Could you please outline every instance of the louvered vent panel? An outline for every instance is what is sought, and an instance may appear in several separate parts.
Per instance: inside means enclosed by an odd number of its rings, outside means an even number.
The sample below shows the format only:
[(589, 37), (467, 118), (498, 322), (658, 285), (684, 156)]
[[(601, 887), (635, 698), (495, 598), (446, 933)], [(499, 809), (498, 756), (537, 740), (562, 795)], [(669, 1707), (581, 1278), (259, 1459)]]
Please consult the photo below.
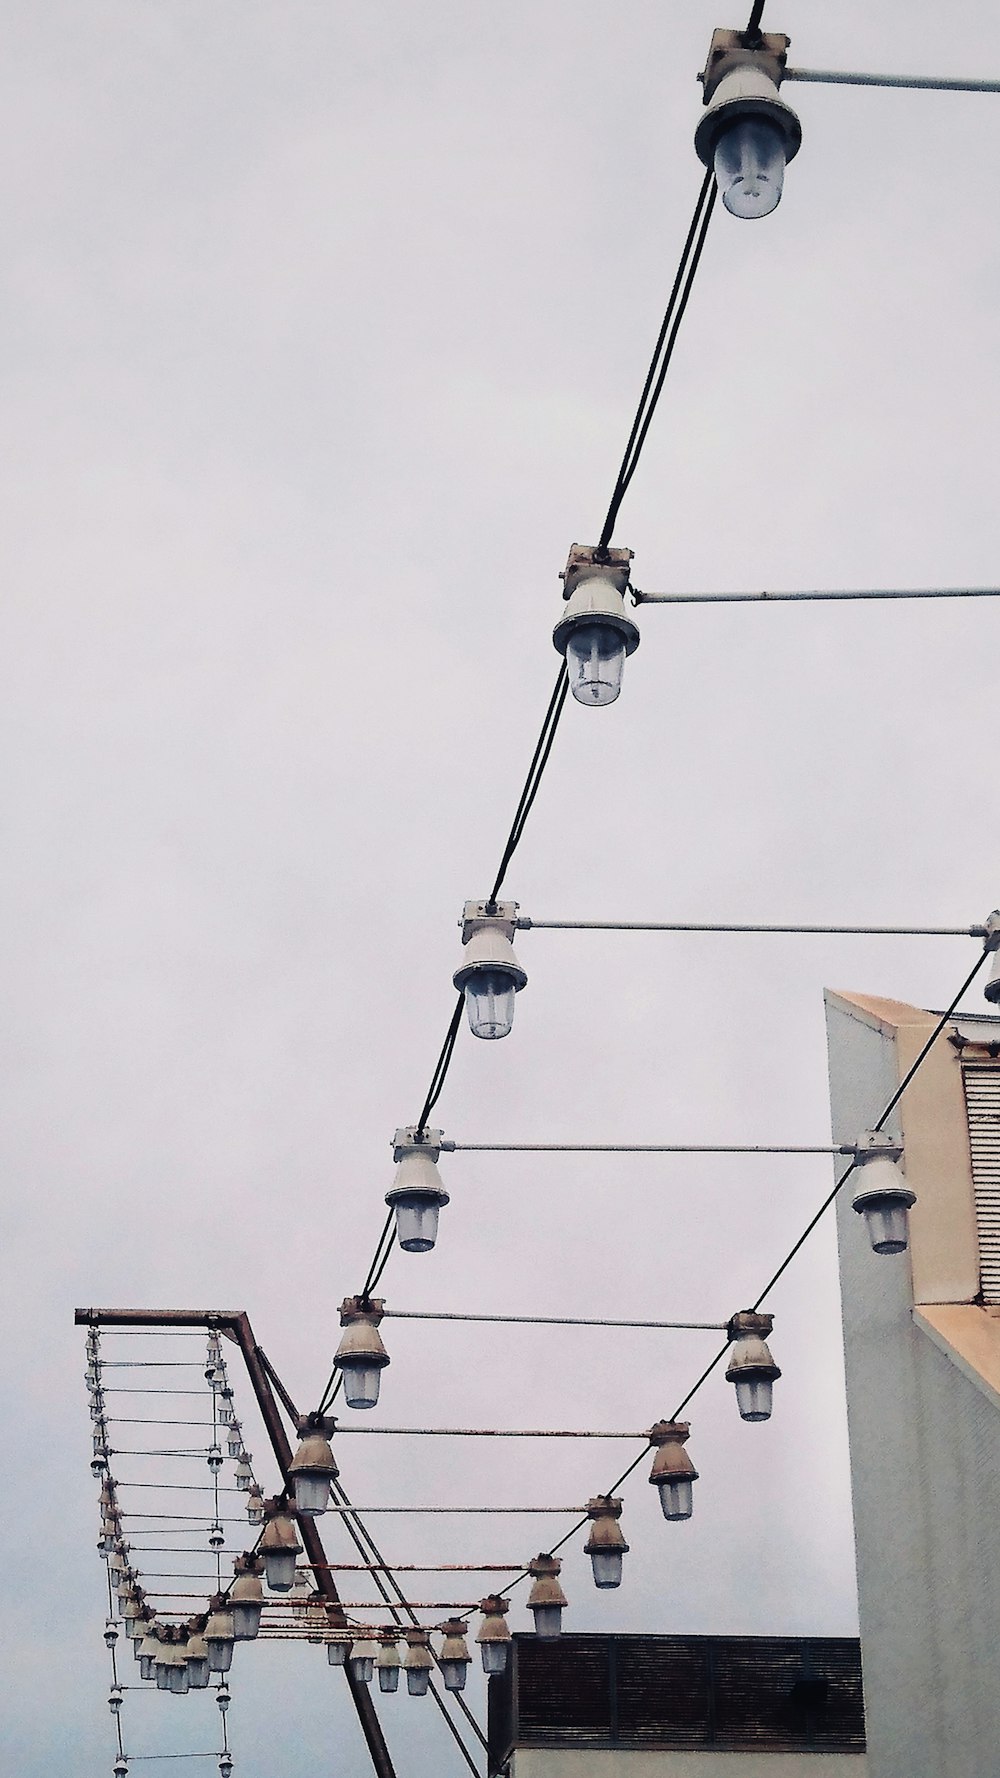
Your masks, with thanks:
[(989, 1305), (1000, 1305), (1000, 1065), (968, 1063), (963, 1068), (979, 1241), (981, 1286), (984, 1302)]
[(617, 1637), (616, 1688), (618, 1739), (622, 1744), (693, 1747), (708, 1741), (711, 1716), (709, 1639), (646, 1637)]
[(611, 1732), (611, 1706), (608, 1638), (580, 1635), (549, 1640), (519, 1639), (517, 1671), (517, 1715), (519, 1740), (532, 1745), (607, 1742)]

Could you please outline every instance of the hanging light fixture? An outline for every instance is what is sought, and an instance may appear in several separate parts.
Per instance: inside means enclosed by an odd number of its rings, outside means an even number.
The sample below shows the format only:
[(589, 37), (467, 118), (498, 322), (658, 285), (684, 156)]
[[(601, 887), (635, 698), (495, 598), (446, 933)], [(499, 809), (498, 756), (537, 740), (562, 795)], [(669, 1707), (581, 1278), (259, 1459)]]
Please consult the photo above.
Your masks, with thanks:
[(109, 1650), (114, 1649), (119, 1637), (119, 1632), (115, 1622), (108, 1620), (103, 1634), (105, 1643)]
[[(186, 1670), (184, 1661), (177, 1647), (174, 1627), (169, 1625), (161, 1625), (159, 1634), (155, 1665), (155, 1677), (157, 1688), (164, 1691), (176, 1689), (173, 1678), (175, 1668)], [(179, 1678), (176, 1684), (180, 1685)]]
[(289, 1592), (295, 1580), (296, 1557), (302, 1552), (302, 1546), (294, 1523), (282, 1502), (276, 1498), (264, 1502), (265, 1526), (257, 1546), (263, 1559), (266, 1583), (269, 1590), (278, 1593)]
[(224, 1595), (216, 1594), (209, 1602), (209, 1613), (204, 1630), (210, 1672), (227, 1673), (231, 1668), (235, 1635), (234, 1618)]
[(233, 1392), (227, 1381), (225, 1381), (218, 1394), (217, 1417), (220, 1424), (230, 1426), (234, 1422)]
[(219, 1768), (220, 1778), (230, 1778), (233, 1770), (233, 1761), (231, 1756), (227, 1751), (220, 1755), (218, 1764)]
[(216, 1689), (216, 1702), (220, 1712), (224, 1716), (228, 1709), (231, 1700), (231, 1696), (227, 1684), (223, 1683)]
[(407, 1252), (426, 1252), (433, 1248), (437, 1237), (440, 1208), (449, 1202), (449, 1195), (442, 1185), (437, 1165), (441, 1150), (442, 1131), (434, 1129), (417, 1130), (414, 1126), (397, 1129), (393, 1142), (393, 1155), (397, 1165), (392, 1187), (384, 1200), (395, 1212), (397, 1237), (400, 1247)]
[(355, 1680), (366, 1685), (370, 1684), (373, 1676), (374, 1664), (378, 1654), (378, 1644), (366, 1631), (352, 1643), (348, 1661), (349, 1669)]
[(404, 1631), (407, 1649), (403, 1665), (406, 1673), (408, 1694), (421, 1697), (427, 1693), (430, 1677), (434, 1662), (429, 1645), (430, 1639), (428, 1630), (415, 1628)]
[(1000, 1003), (1000, 909), (991, 911), (985, 923), (985, 932), (984, 951), (993, 953), (993, 962), (989, 977), (984, 988), (984, 996), (989, 1003)]
[(475, 1037), (492, 1040), (507, 1036), (512, 1027), (516, 994), (526, 986), (527, 975), (514, 953), (512, 940), (516, 926), (517, 902), (468, 902), (464, 905), (462, 924), (463, 961), (453, 976), (454, 987), (464, 993), (469, 1025)]
[(234, 1640), (254, 1639), (258, 1635), (263, 1601), (263, 1591), (261, 1580), (262, 1565), (254, 1555), (247, 1553), (236, 1558), (234, 1564), (234, 1579), (229, 1592), (229, 1608), (232, 1618)]
[(168, 1690), (175, 1695), (186, 1695), (190, 1686), (190, 1678), (187, 1660), (188, 1637), (186, 1626), (174, 1626), (174, 1656), (170, 1664)]
[(757, 34), (753, 42), (741, 31), (718, 29), (714, 33), (702, 81), (706, 110), (695, 131), (695, 150), (705, 166), (714, 166), (716, 182), (727, 211), (738, 217), (755, 220), (772, 212), (780, 201), (785, 165), (798, 152), (801, 142), (800, 119), (778, 92), (786, 67), (789, 39), (781, 34)]
[[(223, 1458), (221, 1449), (218, 1445), (213, 1443), (208, 1450), (206, 1460), (212, 1476), (218, 1476), (223, 1464)], [(240, 1486), (239, 1479), (237, 1475), (237, 1486)]]
[(128, 1778), (128, 1764), (125, 1756), (121, 1756), (116, 1760), (113, 1769), (114, 1778)]
[(902, 1166), (903, 1150), (901, 1145), (884, 1131), (868, 1130), (859, 1138), (853, 1154), (860, 1182), (852, 1201), (854, 1210), (864, 1218), (872, 1249), (878, 1254), (890, 1255), (904, 1251), (908, 1244), (908, 1213), (917, 1195), (905, 1185)]
[(123, 1698), (122, 1688), (116, 1684), (112, 1686), (108, 1699), (109, 1708), (113, 1716), (117, 1716), (121, 1710)]
[(733, 1316), (726, 1329), (733, 1352), (725, 1376), (735, 1386), (739, 1411), (743, 1419), (749, 1422), (765, 1421), (771, 1416), (773, 1383), (781, 1374), (765, 1342), (773, 1327), (773, 1316), (746, 1310)]
[(561, 1634), (562, 1612), (568, 1602), (558, 1579), (562, 1566), (561, 1559), (542, 1552), (527, 1565), (534, 1582), (526, 1602), (534, 1615), (535, 1632), (539, 1639), (553, 1639)]
[(510, 1605), (508, 1600), (496, 1595), (490, 1595), (481, 1600), (480, 1609), (483, 1615), (476, 1639), (480, 1647), (483, 1670), (487, 1675), (501, 1673), (506, 1669), (512, 1637), (505, 1617)]
[(242, 1430), (241, 1423), (234, 1418), (228, 1426), (227, 1437), (227, 1447), (230, 1458), (237, 1459), (243, 1447), (242, 1440)]
[(339, 1473), (329, 1441), (336, 1428), (335, 1418), (314, 1412), (299, 1419), (297, 1426), (300, 1443), (289, 1467), (289, 1475), (293, 1484), (295, 1508), (299, 1515), (314, 1517), (323, 1514), (328, 1506), (331, 1485)]
[(336, 1601), (328, 1601), (326, 1607), (328, 1638), (326, 1646), (328, 1662), (332, 1666), (339, 1667), (345, 1664), (353, 1640), (342, 1605)]
[(345, 1299), (340, 1308), (340, 1319), (344, 1332), (334, 1357), (334, 1366), (341, 1371), (347, 1405), (352, 1408), (361, 1409), (374, 1407), (378, 1401), (381, 1371), (390, 1361), (378, 1330), (384, 1308), (384, 1300), (356, 1296)]
[(225, 1535), (221, 1522), (215, 1521), (209, 1526), (208, 1539), (210, 1549), (217, 1550), (223, 1548), (225, 1543)]
[(398, 1689), (401, 1661), (397, 1637), (390, 1632), (383, 1632), (379, 1637), (379, 1650), (376, 1662), (380, 1689), (383, 1693), (395, 1693)]
[(587, 1503), (587, 1513), (593, 1525), (584, 1551), (590, 1556), (595, 1584), (600, 1589), (618, 1588), (622, 1579), (623, 1558), (629, 1549), (618, 1523), (622, 1509), (622, 1499), (606, 1496), (594, 1498)]
[(209, 1685), (210, 1668), (207, 1641), (204, 1633), (207, 1623), (207, 1616), (201, 1616), (190, 1620), (188, 1638), (186, 1648), (186, 1660), (189, 1684), (192, 1689), (204, 1689)]
[(258, 1524), (263, 1522), (263, 1497), (259, 1486), (254, 1482), (248, 1491), (247, 1498), (247, 1514), (248, 1522), (252, 1524)]
[(441, 1628), (443, 1640), (439, 1658), (439, 1664), (445, 1688), (451, 1691), (462, 1691), (465, 1687), (471, 1657), (466, 1639), (468, 1628), (467, 1622), (455, 1616), (445, 1621)]
[(565, 570), (561, 571), (565, 609), (553, 632), (554, 646), (565, 656), (570, 688), (575, 699), (588, 707), (602, 707), (616, 700), (620, 692), (625, 661), (639, 646), (639, 628), (625, 604), (633, 552), (628, 549), (601, 549), (573, 544)]
[(251, 1468), (251, 1454), (242, 1449), (235, 1473), (235, 1486), (239, 1491), (249, 1493), (253, 1484), (253, 1476)]
[(155, 1680), (156, 1675), (156, 1665), (159, 1642), (157, 1628), (154, 1623), (149, 1623), (143, 1641), (137, 1645), (140, 1674), (140, 1678), (145, 1681)]
[(684, 1448), (690, 1428), (688, 1423), (660, 1421), (651, 1428), (648, 1435), (649, 1443), (656, 1451), (649, 1479), (658, 1489), (663, 1515), (667, 1520), (683, 1520), (691, 1517), (693, 1506), (693, 1484), (698, 1478), (698, 1473)]

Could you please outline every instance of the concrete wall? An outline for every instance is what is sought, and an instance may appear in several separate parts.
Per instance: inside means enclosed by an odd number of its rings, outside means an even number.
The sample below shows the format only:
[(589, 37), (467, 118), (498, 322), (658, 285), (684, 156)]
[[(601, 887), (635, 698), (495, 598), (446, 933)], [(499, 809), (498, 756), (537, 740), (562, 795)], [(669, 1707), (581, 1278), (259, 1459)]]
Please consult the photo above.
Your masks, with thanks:
[[(948, 1342), (946, 1318), (915, 1308), (910, 1257), (880, 1258), (871, 1252), (861, 1219), (852, 1212), (850, 1182), (838, 1202), (838, 1228), (862, 1649), (870, 1778), (992, 1778), (1000, 1769), (1000, 1423), (995, 1396), (975, 1375), (975, 1351), (967, 1340), (964, 1357)], [(967, 1159), (963, 1158), (961, 1080), (957, 1052), (942, 1039), (921, 1092), (907, 1093), (901, 1105), (908, 1180), (922, 1200), (912, 1215), (918, 1302), (966, 1302), (974, 1292), (975, 1233)], [(828, 1022), (834, 1140), (852, 1140), (879, 1115), (913, 1052), (921, 1015), (908, 1008), (829, 995)], [(983, 1310), (966, 1306), (961, 1317), (986, 1320)]]
[(700, 1751), (692, 1752), (609, 1750), (545, 1750), (521, 1749), (515, 1755), (511, 1764), (511, 1778), (865, 1778), (870, 1769), (864, 1754), (790, 1754)]

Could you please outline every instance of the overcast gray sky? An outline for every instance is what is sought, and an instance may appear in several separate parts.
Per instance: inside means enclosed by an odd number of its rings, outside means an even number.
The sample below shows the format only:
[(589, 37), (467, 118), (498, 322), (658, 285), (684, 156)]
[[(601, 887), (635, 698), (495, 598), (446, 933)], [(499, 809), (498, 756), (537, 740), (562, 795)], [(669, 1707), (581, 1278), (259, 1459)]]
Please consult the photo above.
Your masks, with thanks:
[[(0, 81), (4, 823), (2, 938), (7, 986), (4, 1461), (14, 1499), (5, 1572), (10, 1771), (97, 1775), (114, 1761), (78, 1303), (241, 1305), (298, 1400), (311, 1406), (329, 1371), (341, 1296), (360, 1288), (383, 1215), (393, 1128), (416, 1117), (450, 1010), (462, 900), (487, 892), (557, 664), (550, 640), (568, 545), (595, 541), (701, 175), (690, 143), (711, 27), (746, 22), (701, 0), (313, 3), (301, 0), (7, 0)], [(619, 523), (639, 587), (680, 590), (984, 584), (997, 580), (1000, 99), (795, 86), (804, 139), (777, 213), (754, 226), (717, 213), (658, 419)], [(568, 711), (507, 889), (535, 917), (969, 924), (999, 900), (994, 786), (997, 614), (987, 602), (916, 606), (649, 609), (616, 706)], [(457, 1140), (823, 1142), (828, 1132), (822, 985), (945, 1005), (972, 957), (962, 942), (532, 934), (518, 946), (530, 976), (509, 1041), (487, 1047), (463, 1032), (438, 1115)], [(453, 1156), (438, 1248), (392, 1260), (383, 1288), (397, 1307), (719, 1320), (752, 1299), (830, 1183), (826, 1161)], [(690, 1525), (665, 1525), (641, 1467), (625, 1492), (626, 1584), (599, 1596), (578, 1543), (566, 1561), (567, 1629), (852, 1633), (855, 1608), (833, 1227), (823, 1228), (775, 1292), (776, 1411), (768, 1426), (744, 1426), (721, 1376), (691, 1406), (698, 1503)], [(390, 1324), (380, 1423), (642, 1427), (671, 1409), (711, 1353), (711, 1337)], [(342, 1479), (357, 1500), (581, 1502), (619, 1473), (618, 1446), (342, 1439)], [(238, 1778), (363, 1778), (368, 1763), (345, 1688), (312, 1647), (240, 1649), (230, 1715)], [(1000, 14), (987, 0), (909, 1), (768, 0), (802, 65), (1000, 74)], [(552, 1539), (554, 1521), (380, 1520), (382, 1547), (395, 1560), (521, 1560)], [(127, 1694), (124, 1722), (133, 1752), (215, 1744), (209, 1704)], [(382, 1711), (402, 1778), (461, 1770), (429, 1706), (400, 1697)]]

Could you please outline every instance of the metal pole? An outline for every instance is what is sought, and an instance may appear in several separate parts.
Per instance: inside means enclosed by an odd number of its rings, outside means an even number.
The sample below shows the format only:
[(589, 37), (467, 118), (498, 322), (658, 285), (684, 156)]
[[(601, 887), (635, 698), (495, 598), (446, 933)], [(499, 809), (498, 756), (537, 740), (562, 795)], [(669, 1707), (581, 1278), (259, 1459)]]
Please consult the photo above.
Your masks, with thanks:
[(518, 930), (562, 930), (764, 935), (892, 936), (923, 937), (986, 937), (986, 926), (969, 926), (960, 928), (875, 926), (807, 925), (733, 923), (575, 920), (541, 920), (524, 915), (516, 920)]
[(931, 76), (914, 76), (797, 68), (785, 68), (782, 79), (815, 83), (958, 92), (1000, 93), (1000, 80)]
[[(255, 1341), (246, 1311), (130, 1310), (78, 1309), (75, 1313), (76, 1325), (96, 1325), (205, 1326), (228, 1334), (241, 1348), (257, 1403), (284, 1481), (287, 1485), (292, 1452), (273, 1393), (266, 1363)], [(354, 1677), (348, 1664), (343, 1668), (377, 1778), (396, 1778), (395, 1771), (368, 1688)], [(315, 1521), (304, 1518), (300, 1523), (300, 1532), (307, 1557), (316, 1563), (314, 1574), (318, 1590), (331, 1602), (339, 1603), (339, 1597)]]
[(1000, 596), (1000, 588), (992, 587), (977, 588), (915, 589), (812, 590), (787, 592), (711, 593), (647, 593), (632, 588), (632, 595), (636, 604), (660, 603), (665, 604), (719, 604), (811, 602), (971, 598), (990, 598)]

